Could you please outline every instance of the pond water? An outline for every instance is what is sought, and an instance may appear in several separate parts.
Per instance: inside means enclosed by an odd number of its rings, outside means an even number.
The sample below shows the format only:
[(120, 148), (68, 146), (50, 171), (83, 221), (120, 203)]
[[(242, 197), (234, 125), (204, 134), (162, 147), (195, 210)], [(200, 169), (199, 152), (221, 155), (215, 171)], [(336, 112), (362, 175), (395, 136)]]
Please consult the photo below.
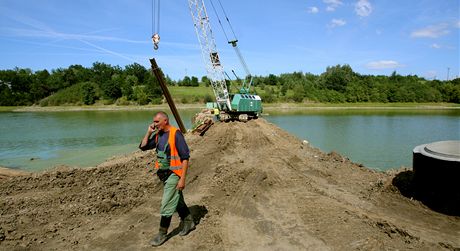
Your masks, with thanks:
[(268, 120), (300, 138), (308, 141), (315, 147), (327, 152), (335, 151), (350, 158), (354, 162), (361, 163), (370, 168), (382, 170), (404, 166), (412, 167), (412, 151), (415, 146), (436, 141), (451, 140), (460, 140), (460, 110), (439, 110), (433, 111), (407, 110), (333, 110), (331, 111), (314, 111), (291, 114), (269, 116)]
[[(348, 157), (355, 162), (361, 163), (370, 168), (383, 170), (405, 166), (411, 166), (413, 148), (417, 145), (444, 140), (460, 140), (460, 110), (431, 110), (427, 111), (415, 110), (341, 110), (311, 110), (287, 113), (271, 113), (264, 118), (302, 139), (306, 139), (315, 147), (327, 152), (335, 151)], [(156, 111), (74, 111), (70, 112), (0, 112), (0, 166), (36, 171), (59, 165), (84, 166), (93, 166), (114, 155), (135, 151), (146, 130), (147, 125), (152, 122), (152, 114)], [(199, 110), (192, 109), (179, 111), (187, 129), (191, 127), (191, 117)]]

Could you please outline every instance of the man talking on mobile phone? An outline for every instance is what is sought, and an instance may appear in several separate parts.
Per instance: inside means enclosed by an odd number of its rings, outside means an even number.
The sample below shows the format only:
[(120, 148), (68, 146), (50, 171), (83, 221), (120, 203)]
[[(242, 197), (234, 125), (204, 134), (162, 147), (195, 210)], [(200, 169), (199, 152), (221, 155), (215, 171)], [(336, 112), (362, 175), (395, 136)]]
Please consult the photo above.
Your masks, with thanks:
[(177, 211), (181, 219), (181, 224), (182, 228), (179, 234), (181, 236), (187, 235), (191, 231), (195, 229), (195, 223), (185, 202), (182, 191), (185, 187), (186, 175), (190, 156), (190, 152), (183, 135), (178, 129), (169, 124), (169, 116), (164, 112), (157, 112), (153, 119), (153, 123), (149, 125), (146, 133), (139, 146), (139, 148), (143, 151), (155, 148), (157, 155), (157, 161), (154, 163), (158, 178), (163, 182), (164, 186), (160, 212), (161, 217), (159, 231), (149, 243), (153, 246), (161, 246), (168, 238), (167, 234), (173, 213)]

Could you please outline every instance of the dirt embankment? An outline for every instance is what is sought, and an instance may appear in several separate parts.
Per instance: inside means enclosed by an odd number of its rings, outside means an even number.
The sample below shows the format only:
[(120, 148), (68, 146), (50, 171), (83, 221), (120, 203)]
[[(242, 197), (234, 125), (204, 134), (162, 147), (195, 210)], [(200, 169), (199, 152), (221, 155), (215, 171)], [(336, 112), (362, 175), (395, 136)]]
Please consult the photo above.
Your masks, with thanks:
[[(177, 236), (178, 216), (173, 217), (171, 238), (158, 250), (398, 250), (454, 250), (460, 248), (460, 217), (446, 215), (433, 211), (418, 201), (402, 196), (397, 188), (392, 184), (395, 174), (376, 172), (351, 162), (346, 158), (335, 153), (323, 153), (262, 119), (245, 123), (233, 122), (215, 124), (204, 136), (186, 135), (191, 151), (191, 164), (184, 195), (198, 224), (196, 230), (184, 237)], [(0, 250), (151, 250), (147, 243), (158, 229), (161, 194), (161, 185), (154, 175), (150, 164), (154, 158), (154, 152), (139, 152), (115, 158), (94, 168), (84, 169), (63, 168), (43, 173), (0, 179)]]

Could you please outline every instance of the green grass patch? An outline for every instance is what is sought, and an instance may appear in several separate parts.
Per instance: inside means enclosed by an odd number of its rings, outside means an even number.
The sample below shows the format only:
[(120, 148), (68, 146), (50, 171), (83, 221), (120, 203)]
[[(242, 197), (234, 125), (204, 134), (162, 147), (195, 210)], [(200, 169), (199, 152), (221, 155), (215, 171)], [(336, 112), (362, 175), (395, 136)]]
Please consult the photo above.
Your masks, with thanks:
[(195, 87), (181, 86), (169, 86), (168, 88), (170, 92), (172, 97), (176, 103), (185, 104), (203, 104), (207, 102), (215, 102), (215, 97), (211, 86), (208, 87), (204, 86)]
[(207, 87), (203, 86), (196, 87), (178, 86), (168, 86), (168, 88), (173, 98), (178, 99), (182, 98), (183, 97), (195, 97), (195, 96), (204, 98), (206, 94), (210, 95), (214, 95), (213, 91), (211, 86)]
[(24, 106), (0, 106), (0, 112), (10, 112), (15, 110), (18, 109), (22, 108)]

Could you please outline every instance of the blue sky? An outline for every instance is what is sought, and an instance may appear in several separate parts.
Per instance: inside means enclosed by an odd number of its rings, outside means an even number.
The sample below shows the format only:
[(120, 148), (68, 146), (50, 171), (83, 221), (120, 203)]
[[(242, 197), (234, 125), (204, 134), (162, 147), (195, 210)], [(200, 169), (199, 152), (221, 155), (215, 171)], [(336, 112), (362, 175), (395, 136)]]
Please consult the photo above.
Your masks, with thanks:
[[(459, 51), (460, 9), (458, 0), (402, 0), (396, 1), (348, 0), (293, 0), (289, 1), (259, 0), (221, 0), (239, 41), (239, 47), (253, 75), (277, 74), (299, 71), (321, 74), (329, 66), (340, 64), (349, 64), (355, 72), (363, 74), (388, 75), (395, 71), (402, 75), (415, 74), (430, 79), (446, 80), (448, 72), (450, 79), (459, 75)], [(152, 0), (77, 0), (71, 1), (45, 0), (41, 1), (21, 0), (0, 0), (0, 69), (29, 68), (33, 70), (52, 69), (78, 64), (89, 67), (96, 61), (122, 66), (136, 62), (149, 68), (149, 58), (155, 57), (162, 70), (175, 80), (187, 75), (202, 76), (206, 74), (199, 46), (186, 0), (169, 0), (160, 2), (160, 49), (154, 52), (150, 38), (152, 34)], [(223, 67), (228, 71), (233, 69), (242, 77), (243, 71), (232, 48), (227, 43), (209, 1), (205, 0)], [(213, 0), (217, 8), (219, 1)]]

